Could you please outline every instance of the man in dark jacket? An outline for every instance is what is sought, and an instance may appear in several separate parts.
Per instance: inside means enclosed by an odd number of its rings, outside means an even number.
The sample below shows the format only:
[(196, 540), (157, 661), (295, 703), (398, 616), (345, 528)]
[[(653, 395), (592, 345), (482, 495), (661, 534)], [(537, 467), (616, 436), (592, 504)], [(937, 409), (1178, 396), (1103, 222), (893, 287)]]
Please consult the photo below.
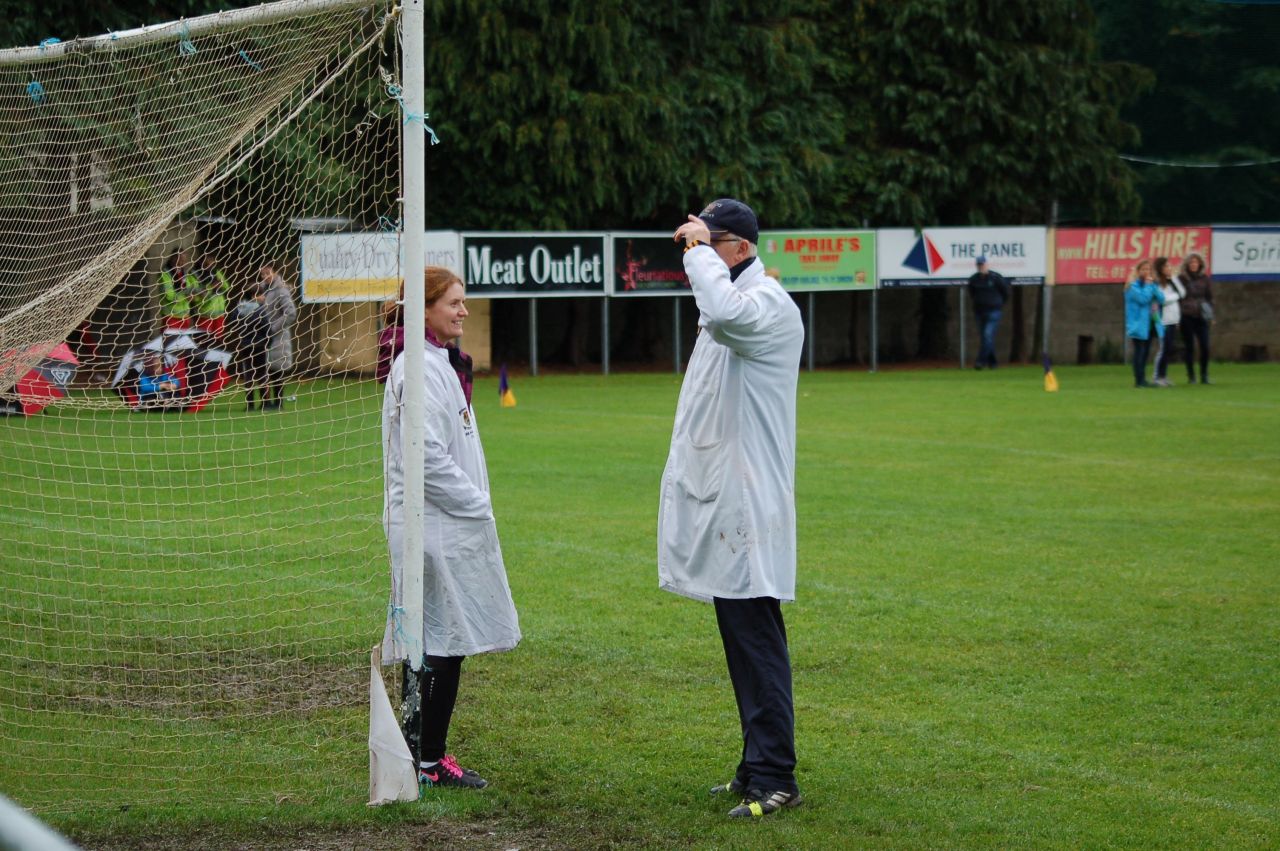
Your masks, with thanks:
[(981, 339), (980, 349), (974, 369), (996, 368), (995, 337), (1005, 304), (1010, 296), (1010, 286), (1000, 274), (990, 269), (985, 256), (978, 256), (977, 261), (977, 272), (970, 277), (967, 285)]

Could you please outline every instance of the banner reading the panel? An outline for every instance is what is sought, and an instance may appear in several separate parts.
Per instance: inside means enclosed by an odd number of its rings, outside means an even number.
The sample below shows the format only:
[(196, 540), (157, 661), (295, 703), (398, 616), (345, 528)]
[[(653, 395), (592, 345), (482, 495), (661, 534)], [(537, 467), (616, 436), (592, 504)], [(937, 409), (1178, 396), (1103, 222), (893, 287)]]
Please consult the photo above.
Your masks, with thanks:
[(758, 250), (767, 274), (779, 281), (786, 290), (794, 292), (874, 289), (876, 274), (876, 240), (874, 231), (813, 230), (809, 231), (764, 231), (759, 234)]
[(963, 286), (975, 272), (977, 258), (986, 257), (990, 269), (1002, 274), (1011, 285), (1039, 285), (1045, 283), (1047, 267), (1046, 228), (1037, 226), (1015, 227), (929, 228), (919, 232), (909, 229), (883, 229), (876, 232), (876, 246), (879, 286), (885, 288), (906, 287)]
[(615, 232), (610, 234), (612, 245), (613, 278), (611, 294), (617, 296), (643, 296), (691, 294), (691, 286), (683, 267), (683, 243), (674, 242), (670, 233), (656, 232)]
[(1280, 281), (1280, 226), (1256, 226), (1213, 226), (1212, 233), (1213, 277), (1217, 280)]
[[(362, 233), (340, 233), (306, 234), (300, 237), (301, 264), (300, 269), (301, 297), (305, 303), (381, 301), (398, 296), (400, 280), (399, 237), (396, 232), (366, 232)], [(443, 266), (461, 275), (459, 233), (451, 231), (429, 231), (424, 234), (425, 265)]]
[(1054, 281), (1056, 285), (1123, 283), (1132, 279), (1135, 266), (1140, 260), (1167, 257), (1175, 270), (1187, 254), (1199, 253), (1209, 265), (1211, 258), (1211, 229), (1204, 227), (1060, 228), (1054, 231)]

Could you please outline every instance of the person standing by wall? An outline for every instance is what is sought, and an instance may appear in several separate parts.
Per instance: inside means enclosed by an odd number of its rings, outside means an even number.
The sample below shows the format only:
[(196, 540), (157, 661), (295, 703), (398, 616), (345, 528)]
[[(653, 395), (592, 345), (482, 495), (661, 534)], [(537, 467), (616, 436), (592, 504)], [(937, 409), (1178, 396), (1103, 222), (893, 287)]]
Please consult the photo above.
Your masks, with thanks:
[(1172, 383), (1167, 377), (1167, 367), (1172, 355), (1180, 321), (1180, 300), (1185, 291), (1178, 279), (1171, 275), (1169, 260), (1164, 257), (1157, 257), (1154, 263), (1155, 280), (1165, 299), (1161, 314), (1162, 325), (1155, 365), (1154, 382), (1159, 387), (1172, 387)]
[(1163, 325), (1160, 319), (1159, 308), (1164, 302), (1164, 296), (1155, 282), (1152, 262), (1147, 259), (1139, 262), (1135, 267), (1134, 278), (1125, 288), (1125, 313), (1126, 335), (1132, 343), (1132, 364), (1136, 387), (1142, 388), (1155, 386), (1146, 380), (1145, 370), (1153, 339), (1158, 339), (1163, 332)]
[(972, 303), (981, 343), (974, 369), (994, 369), (998, 366), (995, 354), (995, 338), (1004, 308), (1011, 295), (1010, 285), (1000, 274), (989, 268), (988, 257), (980, 256), (976, 258), (977, 271), (969, 278), (967, 286)]
[(732, 794), (742, 801), (727, 813), (732, 817), (761, 817), (802, 802), (795, 776), (794, 708), (789, 650), (780, 603), (795, 599), (796, 525), (794, 496), (797, 380), (805, 333), (799, 311), (790, 297), (757, 258), (758, 220), (749, 206), (735, 199), (719, 199), (679, 227), (672, 238), (685, 243), (684, 264), (699, 312), (699, 331), (680, 392), (668, 458), (662, 479), (658, 526), (658, 568), (660, 588), (713, 604), (738, 708), (743, 745), (734, 778), (711, 792)]
[(293, 367), (293, 353), (291, 327), (298, 315), (289, 287), (275, 269), (273, 263), (267, 262), (260, 268), (260, 279), (265, 289), (263, 307), (268, 323), (267, 377), (265, 391), (261, 405), (262, 410), (279, 410), (282, 406), (283, 387), (288, 371)]
[(1196, 380), (1194, 367), (1195, 345), (1199, 345), (1200, 383), (1206, 385), (1210, 384), (1208, 373), (1210, 350), (1210, 327), (1214, 319), (1211, 279), (1206, 272), (1203, 257), (1195, 252), (1185, 257), (1178, 277), (1186, 292), (1181, 304), (1181, 334), (1189, 384), (1194, 384)]
[(197, 326), (219, 338), (223, 336), (227, 311), (227, 300), (230, 290), (230, 284), (216, 257), (211, 254), (204, 254), (201, 258), (200, 267), (202, 276), (200, 286), (194, 294), (194, 307)]
[(164, 327), (171, 329), (185, 329), (191, 327), (191, 303), (192, 295), (198, 287), (198, 281), (192, 271), (187, 252), (179, 250), (164, 268), (159, 276), (160, 296), (159, 314)]
[(264, 306), (266, 299), (264, 285), (259, 281), (253, 281), (233, 312), (226, 333), (234, 355), (234, 369), (246, 394), (246, 411), (255, 410), (255, 391), (262, 406), (266, 404), (267, 360), (270, 332), (269, 323)]
[(425, 275), (426, 332), (423, 449), (425, 504), (423, 508), (424, 540), (423, 565), (404, 563), (404, 481), (402, 443), (405, 367), (403, 352), (393, 362), (384, 393), (382, 433), (385, 487), (384, 525), (392, 561), (392, 591), (381, 656), (385, 665), (406, 659), (399, 614), (404, 604), (403, 571), (422, 570), (424, 664), (421, 673), (413, 674), (405, 662), (404, 682), (415, 682), (421, 705), (417, 728), (405, 733), (418, 766), (420, 787), (447, 786), (482, 789), (488, 783), (476, 772), (463, 768), (446, 751), (447, 737), (457, 695), (463, 659), (469, 655), (512, 650), (521, 640), (517, 614), (511, 597), (496, 529), (485, 459), (471, 402), (471, 360), (458, 347), (466, 312), (463, 281), (446, 268), (428, 266)]

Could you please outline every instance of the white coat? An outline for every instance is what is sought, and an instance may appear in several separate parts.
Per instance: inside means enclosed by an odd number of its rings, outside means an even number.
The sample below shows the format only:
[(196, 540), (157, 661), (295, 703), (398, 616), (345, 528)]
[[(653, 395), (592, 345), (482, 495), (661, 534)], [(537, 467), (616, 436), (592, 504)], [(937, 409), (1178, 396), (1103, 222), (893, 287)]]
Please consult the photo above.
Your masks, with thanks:
[(1185, 289), (1182, 283), (1175, 277), (1167, 284), (1161, 284), (1160, 288), (1166, 298), (1162, 308), (1161, 322), (1166, 326), (1179, 324), (1181, 317), (1180, 300), (1185, 294)]
[(769, 597), (794, 601), (796, 558), (796, 529), (794, 489), (797, 378), (805, 331), (797, 307), (779, 283), (765, 274), (762, 262), (757, 258), (732, 282), (729, 268), (709, 246), (698, 246), (684, 253), (684, 263), (700, 314), (700, 329), (679, 396), (669, 455), (662, 480), (658, 525), (658, 563), (660, 588), (696, 599)]
[[(522, 636), (508, 585), (490, 499), (487, 470), (476, 421), (445, 350), (427, 343), (425, 353), (424, 480), (423, 647), (426, 655), (463, 656), (514, 649)], [(384, 665), (408, 658), (403, 639), (403, 576), (404, 476), (401, 437), (403, 406), (404, 354), (398, 355), (391, 368), (385, 388), (382, 429), (385, 491), (384, 524), (390, 552), (392, 591), (382, 649)]]

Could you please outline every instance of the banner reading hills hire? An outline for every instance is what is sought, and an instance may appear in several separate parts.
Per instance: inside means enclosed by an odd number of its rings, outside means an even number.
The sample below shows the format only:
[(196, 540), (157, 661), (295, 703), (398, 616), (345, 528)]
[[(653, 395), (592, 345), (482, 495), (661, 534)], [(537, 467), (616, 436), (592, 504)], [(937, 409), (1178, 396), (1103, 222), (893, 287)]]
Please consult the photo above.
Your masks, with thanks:
[(1209, 227), (1144, 227), (1118, 228), (1059, 228), (1054, 231), (1054, 281), (1055, 285), (1123, 283), (1131, 280), (1137, 263), (1141, 260), (1167, 256), (1175, 269), (1189, 253), (1200, 253), (1208, 265), (1211, 261), (1211, 232)]
[(909, 229), (882, 229), (877, 232), (877, 262), (879, 286), (883, 288), (908, 287), (963, 286), (975, 271), (977, 257), (985, 256), (991, 269), (1000, 273), (1013, 285), (1039, 285), (1045, 283), (1047, 267), (1046, 228), (1038, 226), (1013, 227), (929, 228), (919, 232)]

